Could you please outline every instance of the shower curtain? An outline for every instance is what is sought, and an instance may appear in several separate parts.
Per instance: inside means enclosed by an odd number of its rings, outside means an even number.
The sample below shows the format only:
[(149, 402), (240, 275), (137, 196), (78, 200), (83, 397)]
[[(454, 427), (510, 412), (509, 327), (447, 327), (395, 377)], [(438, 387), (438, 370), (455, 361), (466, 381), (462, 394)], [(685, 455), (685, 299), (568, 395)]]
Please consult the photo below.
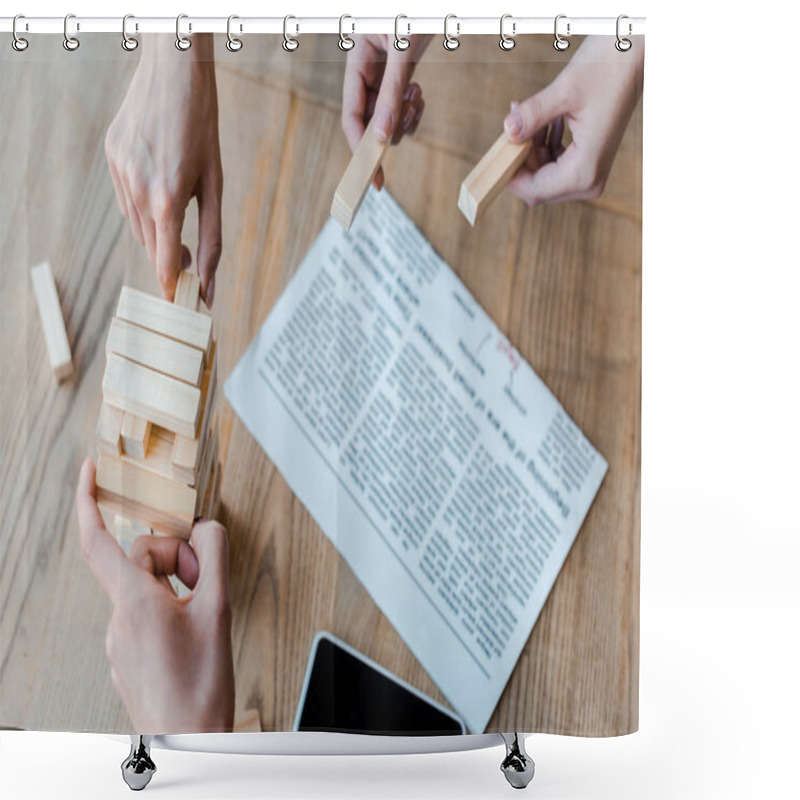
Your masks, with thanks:
[[(640, 445), (643, 36), (619, 50), (614, 36), (573, 37), (562, 51), (546, 36), (519, 36), (511, 50), (498, 47), (498, 36), (469, 36), (451, 51), (439, 37), (411, 36), (408, 50), (394, 48), (394, 37), (355, 35), (351, 50), (329, 35), (257, 36), (229, 46), (226, 36), (187, 33), (185, 50), (172, 35), (141, 34), (138, 47), (122, 48), (118, 34), (78, 34), (74, 50), (55, 36), (32, 36), (24, 52), (3, 43), (0, 103), (1, 403), (0, 724), (23, 729), (161, 733), (299, 729), (314, 686), (347, 723), (309, 723), (315, 729), (382, 734), (409, 732), (364, 712), (374, 699), (343, 688), (331, 666), (312, 659), (323, 631), (404, 691), (393, 701), (403, 712), (415, 699), (443, 716), (417, 734), (441, 733), (441, 718), (455, 720), (454, 732), (522, 731), (610, 737), (637, 730)], [(350, 230), (330, 208), (362, 135), (381, 161), (361, 204), (343, 187)], [(195, 513), (173, 530), (150, 507), (196, 496)], [(504, 176), (494, 160), (486, 177), (467, 180), (496, 142), (518, 158)], [(191, 410), (187, 435), (158, 392), (177, 385)], [(72, 367), (54, 373), (49, 337), (58, 337), (61, 314)], [(196, 470), (179, 473), (175, 448), (199, 436), (202, 446)], [(47, 306), (31, 270), (47, 263), (58, 303)], [(195, 293), (178, 329), (166, 326), (182, 286)], [(125, 316), (131, 297), (155, 305), (153, 326)], [(179, 377), (159, 360), (167, 351), (189, 368)], [(118, 420), (111, 449), (104, 445), (100, 421)], [(208, 326), (204, 343), (183, 341), (191, 325)], [(100, 484), (118, 467), (120, 498)], [(473, 222), (463, 213), (465, 190), (480, 209)], [(140, 501), (140, 481), (155, 486), (152, 503)], [(480, 181), (500, 183), (485, 199)]]

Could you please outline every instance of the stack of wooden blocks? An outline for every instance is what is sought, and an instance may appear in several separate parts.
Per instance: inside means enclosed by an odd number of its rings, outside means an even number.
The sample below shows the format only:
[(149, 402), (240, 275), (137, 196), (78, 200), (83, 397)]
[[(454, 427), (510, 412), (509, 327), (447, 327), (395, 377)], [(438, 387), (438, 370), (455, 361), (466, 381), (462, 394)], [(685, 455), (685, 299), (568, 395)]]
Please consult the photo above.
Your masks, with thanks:
[(135, 536), (157, 534), (189, 538), (195, 517), (213, 518), (216, 513), (221, 483), (217, 433), (213, 420), (216, 391), (216, 341), (213, 337), (212, 320), (200, 298), (199, 277), (187, 271), (180, 274), (174, 304), (124, 285), (106, 343), (107, 362), (102, 384), (103, 398), (96, 433), (99, 454), (96, 479), (98, 504), (107, 516), (113, 515), (115, 534), (127, 553)]

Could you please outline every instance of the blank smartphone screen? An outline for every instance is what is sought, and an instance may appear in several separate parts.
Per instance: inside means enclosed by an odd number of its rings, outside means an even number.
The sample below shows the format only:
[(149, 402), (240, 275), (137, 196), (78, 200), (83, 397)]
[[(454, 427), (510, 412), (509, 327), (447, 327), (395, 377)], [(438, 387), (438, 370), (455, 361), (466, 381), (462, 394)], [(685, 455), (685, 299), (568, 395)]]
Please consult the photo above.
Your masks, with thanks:
[(299, 731), (319, 731), (384, 735), (412, 735), (416, 736), (459, 735), (463, 733), (460, 724), (454, 719), (344, 650), (325, 637), (319, 639), (298, 727)]

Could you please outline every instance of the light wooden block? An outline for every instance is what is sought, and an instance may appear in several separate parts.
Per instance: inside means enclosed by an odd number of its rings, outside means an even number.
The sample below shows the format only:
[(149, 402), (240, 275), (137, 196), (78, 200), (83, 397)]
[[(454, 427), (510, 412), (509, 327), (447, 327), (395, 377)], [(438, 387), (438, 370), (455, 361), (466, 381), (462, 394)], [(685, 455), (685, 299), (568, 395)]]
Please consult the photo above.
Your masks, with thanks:
[(59, 383), (73, 375), (73, 368), (71, 352), (55, 282), (49, 262), (45, 262), (31, 269), (31, 277), (36, 298), (50, 362)]
[(178, 278), (174, 301), (175, 304), (194, 310), (199, 310), (200, 304), (200, 295), (201, 283), (199, 275), (191, 267), (181, 271)]
[(532, 141), (521, 144), (511, 143), (504, 132), (462, 183), (458, 204), (459, 208), (472, 226), (480, 217), (526, 160), (531, 149)]
[(330, 214), (348, 231), (353, 220), (379, 167), (389, 145), (389, 141), (382, 143), (377, 140), (373, 126), (374, 116), (366, 129), (362, 138), (353, 154), (348, 166), (336, 189)]
[(170, 478), (174, 477), (172, 467), (172, 455), (174, 447), (174, 434), (158, 426), (151, 425), (151, 429), (147, 447), (143, 458), (136, 458), (124, 453), (121, 457), (123, 461), (130, 461), (156, 474)]
[(192, 346), (209, 355), (212, 338), (212, 321), (210, 316), (123, 285), (117, 309), (117, 317), (131, 323)]
[(114, 457), (106, 453), (101, 453), (98, 459), (96, 481), (98, 503), (108, 511), (147, 526), (151, 529), (188, 539), (191, 533), (198, 493), (190, 487), (145, 469), (137, 464)]
[(108, 357), (102, 384), (103, 398), (108, 403), (159, 425), (180, 435), (192, 438), (197, 434), (202, 394), (200, 389), (127, 360), (112, 352)]
[(116, 455), (121, 455), (121, 431), (125, 412), (106, 403), (101, 403), (100, 411), (96, 428), (96, 440), (99, 450)]
[(107, 353), (115, 353), (141, 365), (170, 376), (194, 386), (199, 386), (203, 373), (205, 356), (201, 350), (115, 317), (112, 321), (105, 347)]
[(150, 437), (151, 429), (151, 423), (147, 420), (127, 412), (124, 414), (121, 432), (121, 439), (123, 452), (130, 457), (138, 459), (144, 459)]
[(201, 386), (201, 417), (198, 436), (190, 437), (179, 435), (175, 436), (175, 445), (172, 459), (173, 471), (174, 476), (194, 486), (197, 482), (200, 465), (200, 460), (213, 413), (216, 396), (217, 373), (216, 362), (216, 341), (213, 341), (208, 363)]
[(261, 728), (260, 714), (258, 709), (252, 709), (235, 718), (233, 728), (233, 733), (261, 733)]

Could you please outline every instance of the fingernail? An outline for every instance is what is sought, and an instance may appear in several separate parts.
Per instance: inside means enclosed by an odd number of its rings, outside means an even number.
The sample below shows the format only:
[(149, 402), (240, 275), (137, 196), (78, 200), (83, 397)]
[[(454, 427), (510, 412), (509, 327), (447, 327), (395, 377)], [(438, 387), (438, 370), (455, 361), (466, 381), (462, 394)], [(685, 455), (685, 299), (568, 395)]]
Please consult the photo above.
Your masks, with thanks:
[(413, 122), (416, 115), (416, 109), (414, 105), (409, 105), (406, 110), (404, 114), (403, 121), (403, 130), (406, 131), (409, 129)]
[(520, 134), (523, 129), (522, 117), (519, 109), (519, 105), (515, 103), (512, 103), (512, 109), (505, 119), (504, 124), (505, 131), (509, 137), (514, 137)]
[(213, 302), (214, 298), (215, 284), (215, 275), (212, 275), (207, 287), (206, 294), (206, 303), (209, 309), (212, 307)]
[(391, 138), (394, 126), (393, 116), (389, 109), (381, 107), (375, 110), (374, 117), (374, 130), (379, 142), (386, 142)]

